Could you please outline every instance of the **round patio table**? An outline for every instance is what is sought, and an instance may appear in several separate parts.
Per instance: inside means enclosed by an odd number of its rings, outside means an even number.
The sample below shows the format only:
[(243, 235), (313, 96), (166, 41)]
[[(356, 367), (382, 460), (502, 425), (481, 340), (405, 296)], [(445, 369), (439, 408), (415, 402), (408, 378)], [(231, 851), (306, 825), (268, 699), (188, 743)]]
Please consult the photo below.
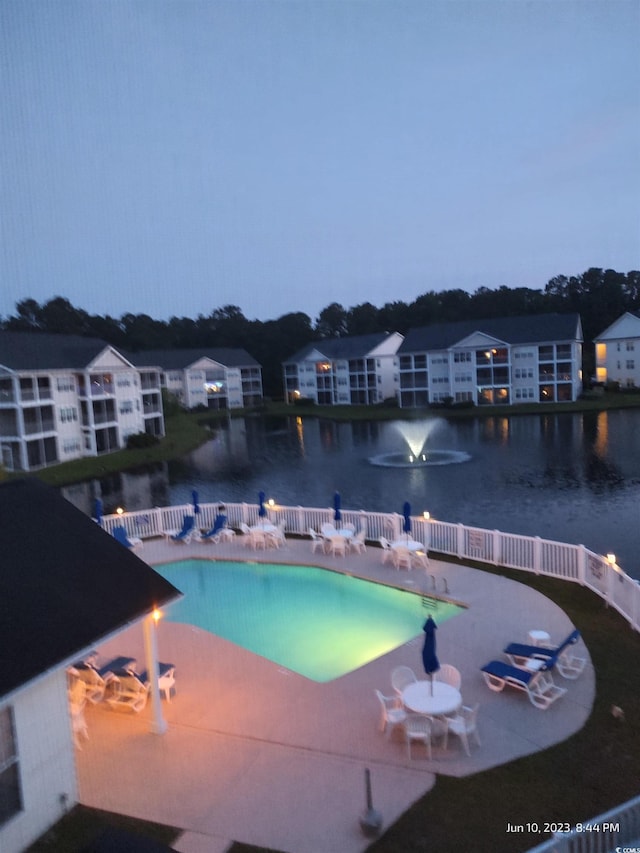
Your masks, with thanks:
[(420, 680), (409, 685), (402, 691), (402, 700), (405, 707), (412, 712), (434, 716), (445, 715), (456, 711), (462, 703), (462, 699), (460, 691), (448, 684), (434, 680), (432, 684), (431, 680)]

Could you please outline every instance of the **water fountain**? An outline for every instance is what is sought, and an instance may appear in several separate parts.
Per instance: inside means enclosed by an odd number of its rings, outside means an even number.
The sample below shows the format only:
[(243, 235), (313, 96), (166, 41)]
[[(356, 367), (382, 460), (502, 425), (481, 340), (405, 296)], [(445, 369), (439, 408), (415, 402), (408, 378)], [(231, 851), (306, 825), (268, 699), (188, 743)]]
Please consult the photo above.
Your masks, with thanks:
[(384, 453), (369, 458), (369, 462), (373, 465), (384, 467), (407, 468), (434, 466), (456, 464), (468, 461), (472, 458), (468, 453), (461, 451), (438, 449), (429, 449), (425, 446), (432, 434), (446, 426), (446, 421), (442, 418), (434, 418), (420, 421), (398, 421), (393, 423), (393, 427), (401, 436), (406, 446), (403, 451)]

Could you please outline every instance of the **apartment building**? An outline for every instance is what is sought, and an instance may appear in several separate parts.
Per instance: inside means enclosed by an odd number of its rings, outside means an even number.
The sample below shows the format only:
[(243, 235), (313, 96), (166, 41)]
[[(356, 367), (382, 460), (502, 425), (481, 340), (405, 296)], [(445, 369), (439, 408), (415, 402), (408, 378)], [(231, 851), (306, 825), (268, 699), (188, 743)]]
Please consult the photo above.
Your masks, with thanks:
[(301, 398), (311, 400), (320, 405), (372, 405), (397, 395), (397, 377), (394, 365), (394, 357), (404, 337), (395, 332), (326, 339), (309, 344), (291, 356), (283, 365), (283, 377), (285, 400), (290, 403)]
[(396, 355), (396, 366), (399, 377), (399, 405), (403, 408), (420, 407), (447, 402), (486, 405), (575, 401), (582, 391), (582, 348), (583, 338), (580, 317), (576, 314), (546, 314), (527, 316), (463, 321), (429, 326), (409, 330)]
[(87, 456), (96, 456), (124, 447), (130, 435), (141, 433), (163, 436), (165, 431), (160, 384), (160, 370), (143, 359), (136, 366), (122, 353), (100, 339), (37, 333), (0, 331), (0, 445), (2, 466), (11, 471), (29, 471)]
[(138, 355), (160, 366), (162, 373), (162, 384), (187, 410), (202, 406), (214, 409), (232, 409), (259, 405), (263, 400), (262, 371), (261, 365), (242, 348), (202, 348), (198, 349), (155, 350), (142, 352)]
[(595, 339), (596, 359), (596, 381), (600, 383), (614, 382), (625, 388), (640, 388), (640, 316), (630, 312), (626, 312), (607, 328)]

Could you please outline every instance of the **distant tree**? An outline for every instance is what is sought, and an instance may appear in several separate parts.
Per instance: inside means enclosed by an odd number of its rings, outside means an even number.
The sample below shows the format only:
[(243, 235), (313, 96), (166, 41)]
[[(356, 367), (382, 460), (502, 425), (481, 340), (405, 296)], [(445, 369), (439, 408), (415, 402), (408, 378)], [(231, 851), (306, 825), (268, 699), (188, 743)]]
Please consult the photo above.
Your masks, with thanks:
[(167, 347), (168, 331), (165, 322), (154, 320), (146, 314), (135, 315), (131, 314), (124, 314), (121, 319), (124, 337), (126, 341), (127, 348), (136, 351), (150, 349), (162, 349)]
[(406, 303), (399, 301), (391, 303), (387, 303), (380, 309), (379, 316), (381, 329), (388, 332), (392, 332), (396, 331), (404, 334), (412, 324), (410, 307)]
[(369, 302), (367, 302), (349, 309), (346, 320), (348, 335), (360, 335), (369, 334), (382, 331), (380, 324), (379, 310)]
[(40, 304), (35, 300), (31, 298), (27, 298), (16, 303), (16, 316), (10, 316), (5, 322), (5, 329), (15, 331), (42, 331), (42, 310)]
[(343, 306), (334, 302), (321, 311), (316, 324), (316, 332), (320, 338), (342, 337), (348, 335), (347, 313)]
[(41, 313), (43, 328), (48, 332), (89, 336), (91, 332), (88, 313), (84, 310), (75, 308), (67, 298), (57, 296), (50, 300), (44, 305)]

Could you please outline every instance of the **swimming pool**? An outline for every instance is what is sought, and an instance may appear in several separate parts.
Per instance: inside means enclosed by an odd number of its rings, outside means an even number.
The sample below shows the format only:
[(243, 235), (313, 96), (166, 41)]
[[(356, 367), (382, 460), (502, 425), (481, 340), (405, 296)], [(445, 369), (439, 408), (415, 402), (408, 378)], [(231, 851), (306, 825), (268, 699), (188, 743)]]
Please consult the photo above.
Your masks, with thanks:
[(185, 594), (167, 609), (167, 618), (171, 621), (194, 625), (233, 642), (286, 668), (317, 682), (330, 681), (383, 655), (420, 634), (428, 611), (439, 624), (460, 612), (462, 607), (429, 598), (430, 608), (426, 611), (420, 595), (316, 567), (263, 563), (189, 559), (153, 567)]

